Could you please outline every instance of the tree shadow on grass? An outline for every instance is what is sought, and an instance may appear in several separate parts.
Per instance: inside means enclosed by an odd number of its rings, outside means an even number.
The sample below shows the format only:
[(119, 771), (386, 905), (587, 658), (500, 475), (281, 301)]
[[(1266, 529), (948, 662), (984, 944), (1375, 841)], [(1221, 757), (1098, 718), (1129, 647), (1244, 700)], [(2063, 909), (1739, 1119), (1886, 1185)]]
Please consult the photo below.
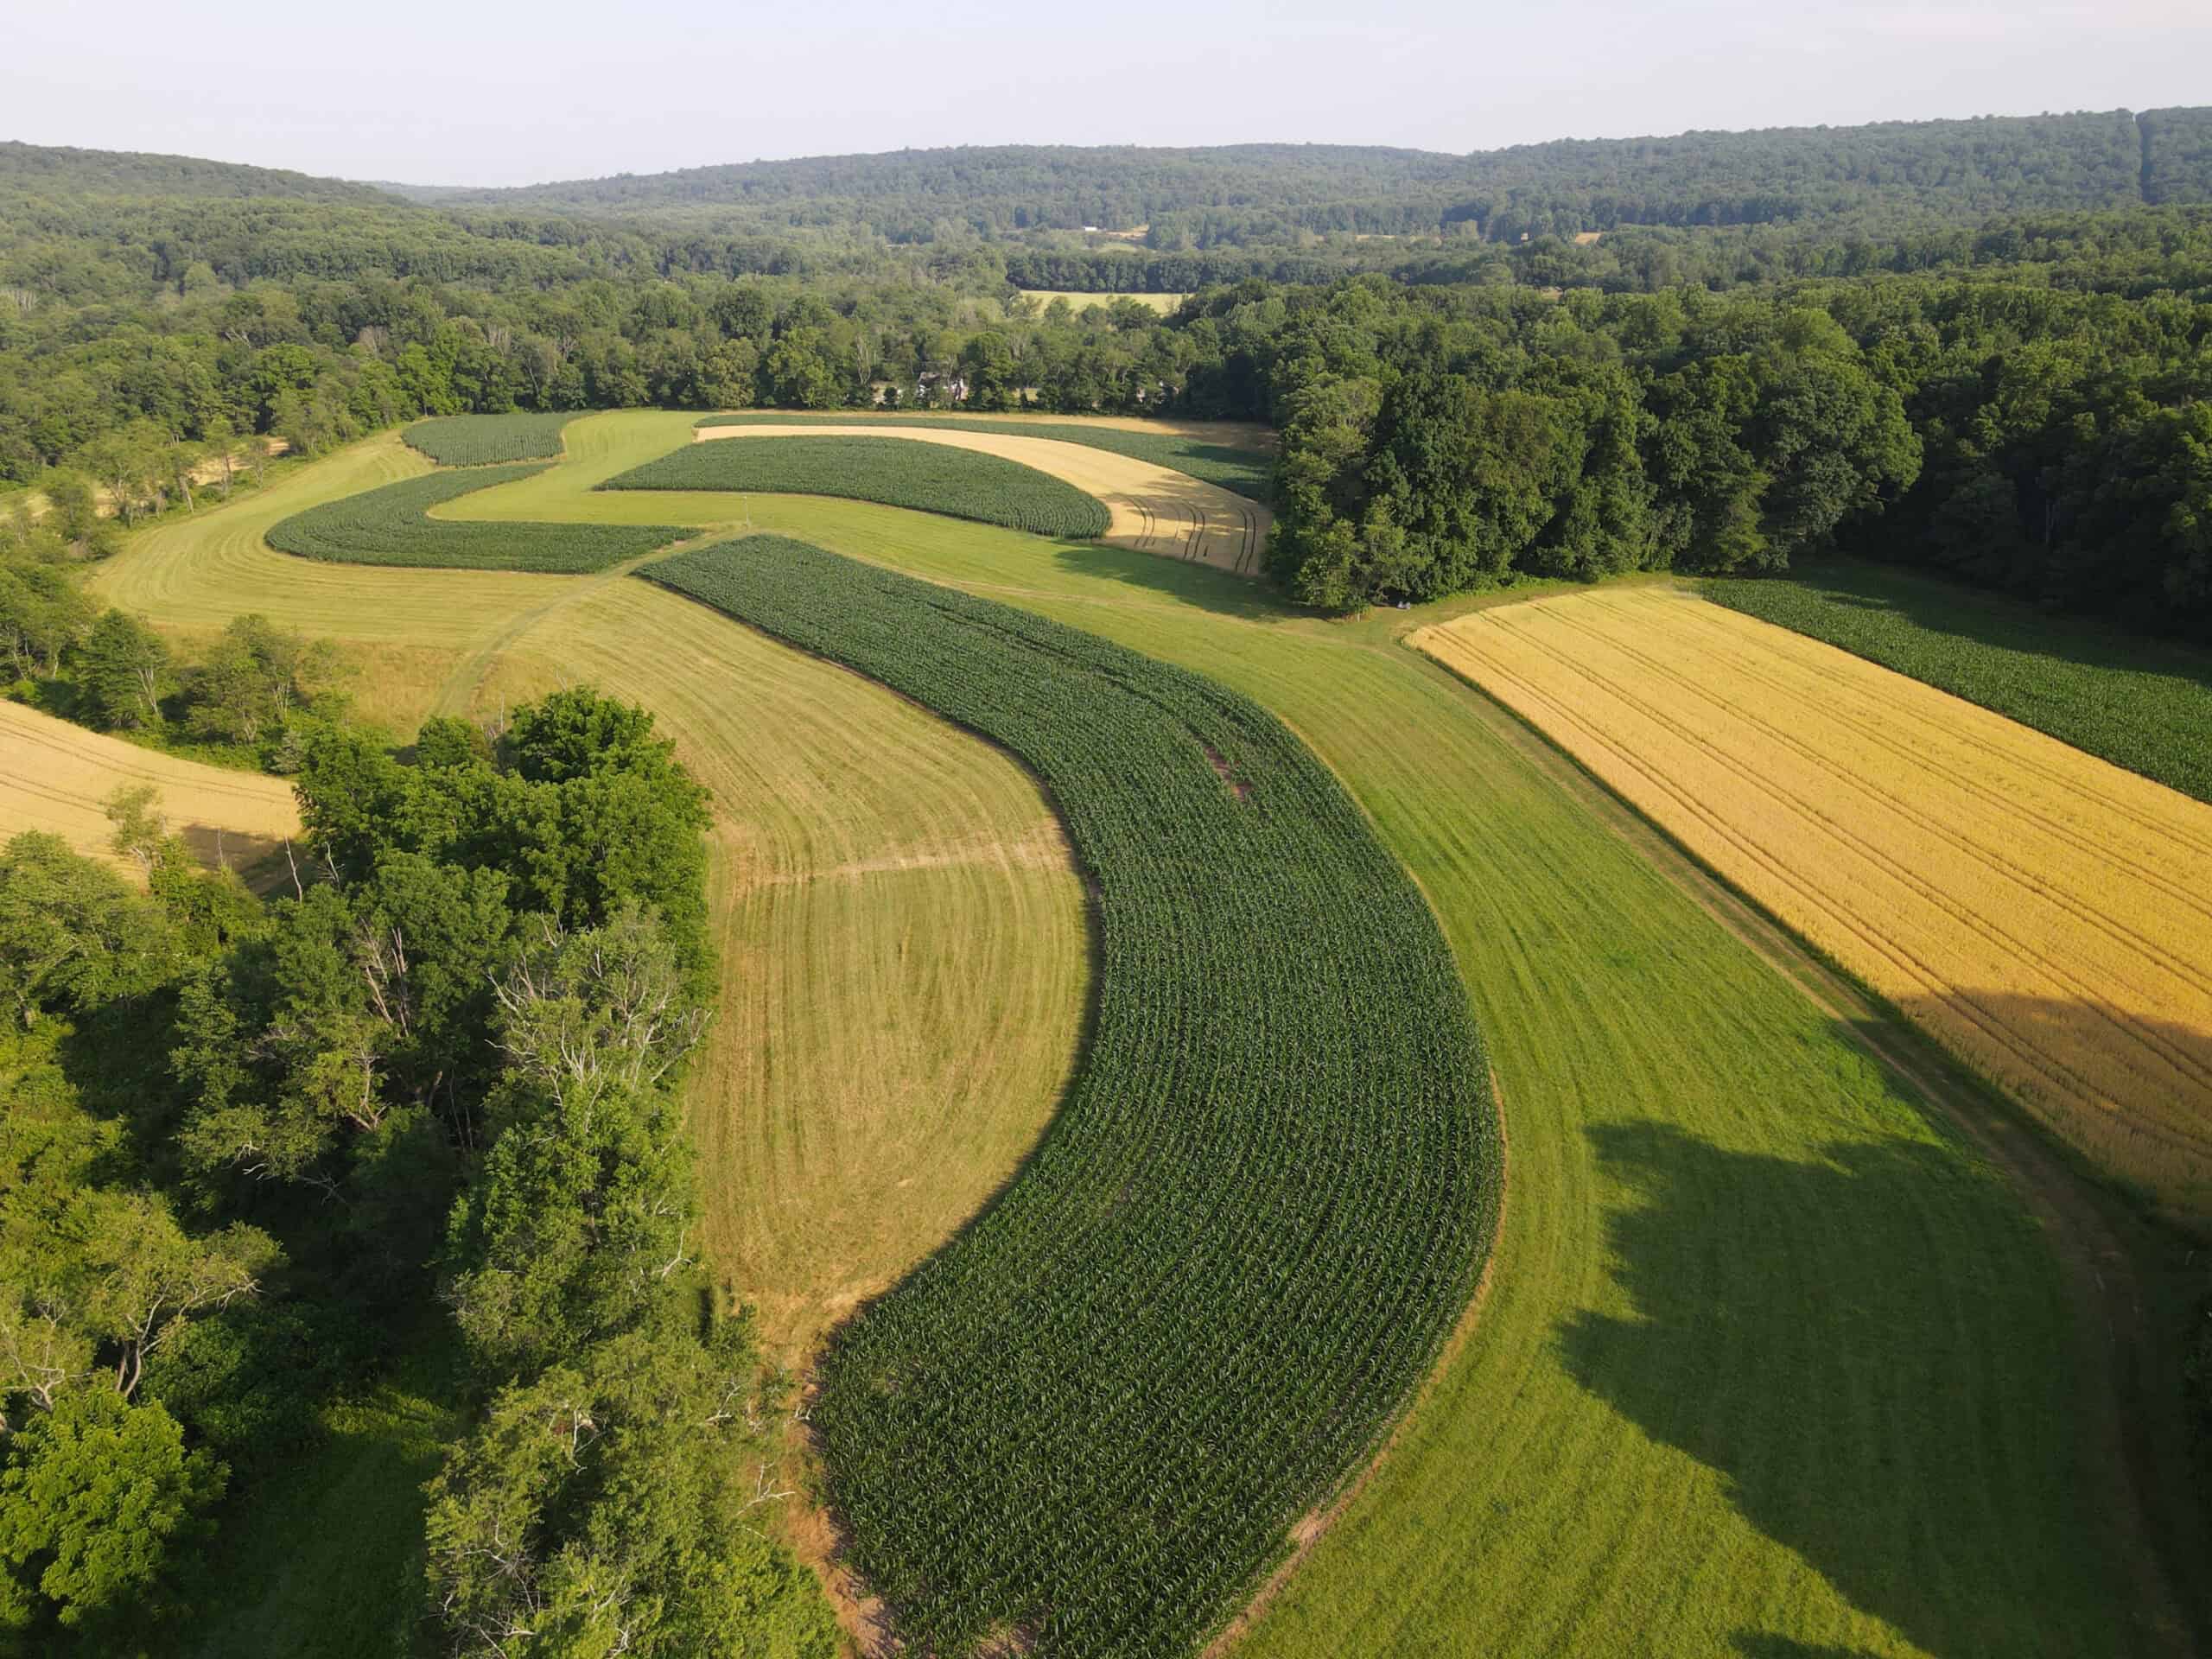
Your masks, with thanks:
[[(2077, 1469), (2067, 1414), (2073, 1351), (2056, 1270), (2021, 1206), (1993, 1174), (1943, 1141), (1901, 1139), (1827, 1145), (1809, 1161), (1726, 1150), (1664, 1124), (1602, 1124), (1590, 1132), (1603, 1168), (1623, 1195), (1605, 1229), (1614, 1277), (1630, 1312), (1581, 1311), (1563, 1322), (1555, 1338), (1570, 1375), (1653, 1436), (1718, 1470), (1744, 1519), (1808, 1561), (1847, 1602), (1942, 1656), (2120, 1654), (2145, 1647), (2142, 1633), (2112, 1627), (2119, 1592), (2104, 1543), (2085, 1522), (2090, 1495)], [(1737, 1644), (1764, 1659), (1849, 1652), (1747, 1631)]]
[(1109, 581), (1173, 599), (1212, 613), (1245, 620), (1291, 620), (1312, 618), (1318, 613), (1293, 606), (1262, 576), (1242, 575), (1164, 552), (1148, 552), (1098, 541), (1063, 541), (1053, 544), (1054, 562), (1067, 573)]

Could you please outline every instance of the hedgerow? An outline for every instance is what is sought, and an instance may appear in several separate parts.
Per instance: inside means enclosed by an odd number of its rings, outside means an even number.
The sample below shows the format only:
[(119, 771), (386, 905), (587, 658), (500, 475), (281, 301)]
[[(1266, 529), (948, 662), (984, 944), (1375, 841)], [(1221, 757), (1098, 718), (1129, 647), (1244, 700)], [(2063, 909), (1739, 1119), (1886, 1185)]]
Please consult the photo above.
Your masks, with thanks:
[(2089, 619), (2044, 613), (2017, 601), (1910, 573), (1853, 561), (1807, 566), (1788, 578), (1708, 579), (1701, 590), (1717, 602), (1819, 639), (1967, 700), (2200, 800), (2212, 802), (2212, 658), (2202, 650), (2126, 635)]
[(269, 544), (281, 551), (327, 562), (416, 567), (486, 569), (559, 574), (595, 571), (653, 550), (694, 532), (678, 526), (448, 520), (427, 518), (427, 510), (462, 495), (541, 472), (543, 466), (523, 465), (433, 474), (399, 481), (305, 511), (278, 522), (265, 534)]
[(601, 489), (734, 490), (839, 497), (945, 514), (1054, 537), (1090, 537), (1104, 534), (1110, 519), (1104, 505), (1066, 482), (1019, 462), (950, 446), (894, 439), (843, 435), (778, 437), (696, 442), (603, 482)]
[(755, 536), (658, 562), (644, 574), (755, 626), (855, 669), (1002, 745), (1033, 770), (1058, 806), (1094, 893), (1101, 954), (1093, 1036), (1056, 1122), (1005, 1195), (972, 1226), (834, 1337), (821, 1360), (813, 1420), (853, 1560), (918, 1650), (955, 1655), (1012, 1633), (1040, 1656), (1166, 1655), (1188, 1650), (1223, 1620), (1285, 1547), (1288, 1527), (1342, 1483), (1425, 1371), (1471, 1294), (1495, 1220), (1500, 1166), (1486, 1062), (1452, 959), (1422, 899), (1334, 778), (1268, 713), (1209, 680), (1027, 613), (773, 537)]
[(750, 412), (709, 416), (695, 423), (695, 429), (734, 425), (865, 424), (995, 433), (1068, 442), (1117, 454), (1180, 472), (1262, 503), (1272, 499), (1274, 458), (1268, 451), (1168, 431), (1148, 431), (1059, 422), (958, 418), (922, 414), (845, 414)]
[(403, 430), (403, 441), (442, 465), (463, 467), (558, 457), (562, 452), (561, 429), (575, 416), (572, 412), (455, 416), (417, 421)]

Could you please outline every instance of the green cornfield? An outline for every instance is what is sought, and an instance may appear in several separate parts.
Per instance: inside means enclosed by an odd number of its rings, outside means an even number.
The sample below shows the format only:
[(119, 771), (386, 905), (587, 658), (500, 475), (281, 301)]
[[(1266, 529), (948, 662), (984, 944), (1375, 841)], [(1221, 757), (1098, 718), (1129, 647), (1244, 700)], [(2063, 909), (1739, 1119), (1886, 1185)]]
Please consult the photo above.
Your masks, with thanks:
[(1211, 680), (1033, 614), (773, 537), (755, 536), (662, 560), (643, 574), (756, 627), (861, 672), (1007, 748), (1035, 772), (1063, 817), (1093, 896), (1100, 957), (1092, 1035), (1054, 1124), (1003, 1196), (955, 1240), (832, 1337), (818, 1368), (813, 1420), (851, 1560), (916, 1650), (950, 1656), (1010, 1638), (1039, 1656), (1171, 1655), (1189, 1652), (1230, 1615), (1287, 1547), (1291, 1525), (1341, 1486), (1408, 1398), (1471, 1297), (1493, 1231), (1502, 1172), (1487, 1062), (1452, 958), (1423, 899), (1333, 776), (1261, 706)]
[(561, 429), (575, 416), (569, 412), (456, 416), (421, 420), (404, 429), (403, 441), (442, 466), (467, 467), (558, 457), (562, 452)]
[(693, 443), (606, 481), (599, 489), (718, 490), (838, 497), (963, 518), (1056, 537), (1086, 538), (1104, 534), (1110, 519), (1105, 505), (1068, 483), (1016, 461), (949, 446), (893, 439), (842, 435), (771, 437)]
[(985, 432), (1063, 442), (1118, 454), (1182, 473), (1264, 504), (1272, 500), (1274, 458), (1269, 451), (1234, 443), (1211, 441), (1174, 430), (1146, 431), (1066, 422), (1001, 420), (898, 413), (830, 414), (753, 411), (712, 415), (694, 423), (696, 429), (739, 425), (865, 424)]
[(486, 522), (430, 518), (427, 510), (468, 493), (544, 471), (543, 466), (523, 465), (441, 473), (406, 479), (303, 512), (276, 522), (265, 534), (268, 543), (280, 551), (326, 562), (416, 567), (496, 569), (574, 575), (599, 570), (684, 538), (694, 531), (677, 526)]

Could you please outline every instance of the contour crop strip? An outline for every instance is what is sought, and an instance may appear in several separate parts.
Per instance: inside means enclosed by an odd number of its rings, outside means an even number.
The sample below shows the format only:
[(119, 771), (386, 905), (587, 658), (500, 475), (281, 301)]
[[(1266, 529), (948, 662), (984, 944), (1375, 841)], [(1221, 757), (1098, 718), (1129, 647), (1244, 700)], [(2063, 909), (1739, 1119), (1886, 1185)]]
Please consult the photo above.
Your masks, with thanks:
[(1061, 813), (1094, 893), (1101, 954), (1094, 1033), (1060, 1114), (1020, 1176), (983, 1217), (832, 1339), (813, 1418), (854, 1561), (918, 1649), (953, 1654), (1006, 1637), (1043, 1656), (1186, 1652), (1220, 1624), (1287, 1547), (1290, 1525), (1341, 1486), (1421, 1376), (1469, 1300), (1491, 1237), (1501, 1177), (1487, 1065), (1452, 957), (1421, 897), (1333, 777), (1268, 713), (1209, 680), (1022, 612), (768, 536), (685, 553), (648, 568), (652, 579), (876, 679), (1006, 747), (1037, 773)]
[(463, 495), (543, 472), (543, 466), (520, 465), (431, 474), (404, 480), (302, 512), (277, 522), (265, 534), (269, 544), (283, 552), (330, 562), (416, 567), (495, 569), (576, 575), (602, 569), (696, 533), (677, 526), (481, 521), (429, 518), (428, 510)]
[(721, 440), (694, 443), (605, 481), (599, 488), (728, 491), (823, 495), (945, 514), (1054, 537), (1091, 537), (1104, 535), (1111, 522), (1105, 505), (1071, 485), (1030, 466), (990, 454), (939, 444), (864, 435), (801, 435)]

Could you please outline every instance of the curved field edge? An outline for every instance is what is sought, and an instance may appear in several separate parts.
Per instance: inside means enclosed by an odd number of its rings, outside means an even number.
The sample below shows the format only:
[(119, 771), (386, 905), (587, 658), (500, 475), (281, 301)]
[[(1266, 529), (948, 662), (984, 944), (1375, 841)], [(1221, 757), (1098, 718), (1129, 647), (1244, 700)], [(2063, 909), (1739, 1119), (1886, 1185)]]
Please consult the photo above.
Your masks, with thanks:
[(1048, 536), (1084, 540), (1104, 535), (1112, 521), (1107, 505), (1066, 481), (1018, 461), (938, 443), (902, 442), (890, 437), (841, 435), (817, 436), (764, 436), (737, 442), (695, 442), (604, 481), (601, 490), (721, 491), (830, 496), (943, 514)]
[(753, 537), (664, 560), (645, 574), (792, 643), (854, 668), (1007, 747), (1041, 779), (1092, 882), (1100, 932), (1099, 1000), (1086, 1057), (1040, 1149), (988, 1212), (836, 1337), (821, 1362), (813, 1422), (854, 1562), (912, 1640), (952, 1653), (1012, 1630), (1041, 1655), (1188, 1651), (1223, 1622), (1288, 1544), (1290, 1526), (1351, 1475), (1427, 1370), (1472, 1292), (1498, 1202), (1497, 1132), (1484, 1053), (1434, 918), (1337, 781), (1258, 705), (1204, 678), (1023, 612), (772, 537)]
[(1525, 729), (1500, 707), (1397, 641), (1449, 607), (1329, 623), (1299, 616), (1224, 575), (1108, 548), (1042, 559), (1030, 539), (845, 504), (791, 502), (754, 521), (900, 570), (994, 596), (1225, 681), (1287, 722), (1341, 779), (1435, 906), (1482, 1022), (1509, 1116), (1515, 1186), (1483, 1315), (1406, 1420), (1393, 1452), (1279, 1593), (1243, 1645), (1261, 1656), (1662, 1655), (2171, 1653), (2174, 1643), (2134, 1593), (2122, 1529), (2099, 1523), (2094, 1457), (2075, 1427), (2093, 1376), (2051, 1243), (2000, 1176), (1946, 1129), (1846, 1020), (1808, 998), (1528, 753)]
[(1806, 563), (1785, 576), (1703, 580), (1697, 588), (1716, 602), (1813, 638), (1957, 696), (2201, 801), (2212, 802), (2212, 653), (2103, 626), (2091, 620), (2050, 614), (2018, 601), (1929, 576), (1853, 560)]
[(1185, 429), (1159, 429), (1038, 417), (1014, 419), (857, 410), (835, 414), (757, 410), (712, 415), (696, 421), (695, 429), (746, 425), (867, 425), (969, 431), (1048, 439), (1089, 447), (1166, 467), (1266, 505), (1273, 499), (1274, 459), (1271, 450), (1251, 442), (1231, 441), (1245, 435), (1240, 429), (1219, 435)]
[(110, 861), (137, 875), (137, 861), (112, 851), (113, 826), (105, 815), (105, 804), (120, 789), (149, 785), (156, 791), (156, 807), (201, 864), (245, 869), (301, 832), (298, 808), (289, 783), (277, 778), (219, 767), (135, 745), (10, 702), (0, 701), (0, 842), (27, 830), (58, 834), (81, 855)]
[(445, 470), (400, 480), (299, 512), (270, 525), (264, 534), (268, 545), (282, 552), (326, 563), (575, 575), (600, 571), (690, 537), (690, 530), (670, 524), (617, 526), (569, 523), (519, 523), (432, 518), (430, 510), (475, 492), (528, 479), (547, 469), (540, 463)]
[(578, 416), (572, 411), (438, 416), (415, 422), (401, 430), (404, 442), (442, 466), (474, 466), (559, 457), (563, 454), (562, 429)]

